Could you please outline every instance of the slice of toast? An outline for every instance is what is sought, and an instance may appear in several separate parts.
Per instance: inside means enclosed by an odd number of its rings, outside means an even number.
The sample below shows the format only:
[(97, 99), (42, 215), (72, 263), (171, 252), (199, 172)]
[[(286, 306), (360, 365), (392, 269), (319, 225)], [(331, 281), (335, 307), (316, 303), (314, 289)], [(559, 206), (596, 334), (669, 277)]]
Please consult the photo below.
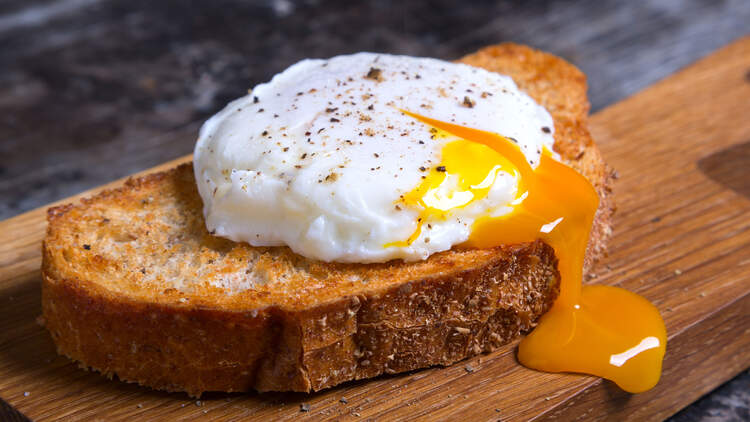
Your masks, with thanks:
[[(409, 263), (396, 261), (380, 264), (344, 264), (316, 262), (297, 255), (284, 247), (260, 248), (215, 237), (206, 231), (192, 169), (188, 163), (170, 171), (130, 180), (123, 186), (77, 203), (49, 209), (49, 226), (43, 246), (42, 315), (60, 353), (107, 376), (167, 391), (185, 391), (194, 397), (205, 391), (313, 391), (348, 381), (436, 365), (445, 365), (498, 347), (530, 329), (557, 297), (560, 282), (554, 250), (541, 241), (476, 250), (457, 249), (433, 255), (425, 261)], [(602, 197), (587, 254), (587, 266), (603, 252), (612, 211), (609, 194), (610, 173), (589, 135), (586, 122), (588, 109), (584, 74), (560, 58), (519, 45), (505, 44), (486, 48), (460, 61), (512, 76), (519, 87), (548, 109), (555, 121), (555, 150), (593, 183)]]

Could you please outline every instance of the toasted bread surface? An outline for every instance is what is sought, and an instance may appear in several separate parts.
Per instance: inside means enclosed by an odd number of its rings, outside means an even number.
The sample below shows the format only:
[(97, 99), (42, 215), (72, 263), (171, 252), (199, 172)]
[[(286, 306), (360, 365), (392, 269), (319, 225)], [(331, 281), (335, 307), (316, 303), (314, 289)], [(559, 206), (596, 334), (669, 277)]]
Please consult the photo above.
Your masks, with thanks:
[[(48, 231), (43, 247), (43, 316), (60, 353), (106, 375), (168, 391), (185, 391), (194, 396), (204, 391), (290, 390), (297, 391), (318, 390), (351, 380), (452, 362), (499, 347), (533, 326), (538, 317), (549, 308), (558, 294), (559, 278), (553, 249), (541, 241), (486, 249), (445, 251), (420, 262), (393, 261), (380, 264), (343, 264), (312, 261), (283, 248), (260, 248), (215, 237), (206, 231), (191, 164), (126, 182), (124, 186), (74, 204), (50, 209)], [(460, 61), (512, 76), (520, 88), (549, 110), (555, 121), (555, 148), (561, 157), (592, 181), (601, 198), (587, 256), (587, 266), (603, 251), (612, 210), (608, 191), (610, 173), (585, 128), (588, 109), (584, 76), (575, 67), (554, 56), (517, 45), (505, 44), (484, 49)]]

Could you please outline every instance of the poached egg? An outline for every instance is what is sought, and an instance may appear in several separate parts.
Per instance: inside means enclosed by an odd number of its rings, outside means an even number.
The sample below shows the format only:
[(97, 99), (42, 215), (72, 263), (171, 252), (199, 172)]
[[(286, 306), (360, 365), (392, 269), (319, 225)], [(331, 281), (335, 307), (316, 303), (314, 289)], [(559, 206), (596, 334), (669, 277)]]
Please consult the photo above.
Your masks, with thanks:
[(581, 286), (583, 263), (590, 230), (600, 199), (587, 179), (560, 161), (552, 150), (554, 124), (548, 112), (516, 87), (509, 77), (464, 65), (423, 58), (361, 53), (353, 55), (299, 62), (226, 107), (203, 125), (195, 151), (195, 174), (208, 230), (217, 235), (259, 246), (286, 246), (308, 258), (329, 261), (368, 263), (395, 259), (418, 260), (455, 246), (485, 248), (542, 239), (553, 247), (559, 261), (560, 295), (536, 327), (519, 345), (518, 360), (527, 367), (552, 372), (581, 372), (608, 378), (630, 393), (651, 389), (658, 381), (666, 345), (666, 329), (657, 309), (644, 298), (620, 288), (608, 286)]
[(473, 223), (480, 217), (508, 214), (517, 195), (517, 170), (491, 148), (436, 129), (409, 113), (418, 113), (443, 121), (505, 135), (516, 142), (531, 166), (537, 167), (544, 148), (552, 150), (554, 122), (548, 112), (519, 90), (511, 78), (474, 67), (425, 58), (361, 53), (324, 60), (302, 60), (232, 103), (204, 124), (195, 151), (195, 172), (208, 228), (217, 235), (256, 246), (288, 246), (301, 256), (326, 261), (369, 263), (394, 259), (419, 260), (468, 240)]

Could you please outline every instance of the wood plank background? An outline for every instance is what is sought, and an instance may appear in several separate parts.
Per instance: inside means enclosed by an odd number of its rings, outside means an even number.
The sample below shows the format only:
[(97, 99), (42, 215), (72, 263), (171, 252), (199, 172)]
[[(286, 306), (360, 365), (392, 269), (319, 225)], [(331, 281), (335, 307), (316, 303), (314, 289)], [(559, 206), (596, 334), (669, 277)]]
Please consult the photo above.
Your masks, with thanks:
[[(624, 394), (610, 383), (593, 377), (538, 373), (517, 365), (513, 344), (487, 356), (467, 360), (477, 370), (470, 372), (461, 364), (351, 383), (316, 394), (209, 394), (197, 403), (180, 394), (162, 393), (114, 381), (78, 369), (65, 358), (57, 357), (48, 334), (33, 322), (39, 311), (39, 245), (44, 231), (43, 208), (0, 222), (0, 397), (34, 420), (129, 420), (139, 418), (193, 419), (209, 415), (218, 420), (316, 420), (421, 419), (512, 420), (573, 418), (646, 420), (665, 418), (750, 365), (750, 134), (750, 38), (744, 38), (658, 84), (593, 116), (590, 126), (607, 159), (621, 175), (615, 190), (619, 206), (609, 257), (597, 267), (594, 282), (623, 286), (652, 300), (665, 317), (669, 338), (663, 379), (655, 389), (639, 395)], [(311, 407), (306, 413), (299, 409), (303, 402)]]

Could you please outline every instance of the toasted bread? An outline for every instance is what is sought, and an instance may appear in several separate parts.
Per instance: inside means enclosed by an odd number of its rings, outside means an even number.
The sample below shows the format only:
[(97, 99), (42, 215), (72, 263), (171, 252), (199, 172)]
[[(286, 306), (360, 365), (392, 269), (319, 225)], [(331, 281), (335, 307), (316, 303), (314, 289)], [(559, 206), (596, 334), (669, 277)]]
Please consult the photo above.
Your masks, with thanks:
[[(297, 255), (284, 247), (262, 248), (218, 238), (206, 231), (191, 164), (126, 182), (124, 186), (74, 204), (49, 209), (49, 226), (43, 246), (42, 315), (59, 351), (85, 367), (127, 381), (167, 391), (184, 391), (196, 397), (205, 391), (314, 391), (347, 381), (454, 362), (498, 347), (533, 327), (538, 317), (548, 310), (559, 293), (559, 275), (554, 250), (541, 241), (483, 249), (457, 249), (438, 253), (421, 262), (392, 261), (380, 264), (345, 264), (316, 262)], [(608, 190), (610, 173), (589, 135), (586, 125), (588, 106), (584, 74), (560, 58), (522, 46), (505, 44), (484, 49), (460, 61), (512, 76), (520, 88), (549, 110), (555, 121), (555, 150), (594, 184), (601, 198), (587, 254), (587, 266), (603, 252), (612, 211)]]

